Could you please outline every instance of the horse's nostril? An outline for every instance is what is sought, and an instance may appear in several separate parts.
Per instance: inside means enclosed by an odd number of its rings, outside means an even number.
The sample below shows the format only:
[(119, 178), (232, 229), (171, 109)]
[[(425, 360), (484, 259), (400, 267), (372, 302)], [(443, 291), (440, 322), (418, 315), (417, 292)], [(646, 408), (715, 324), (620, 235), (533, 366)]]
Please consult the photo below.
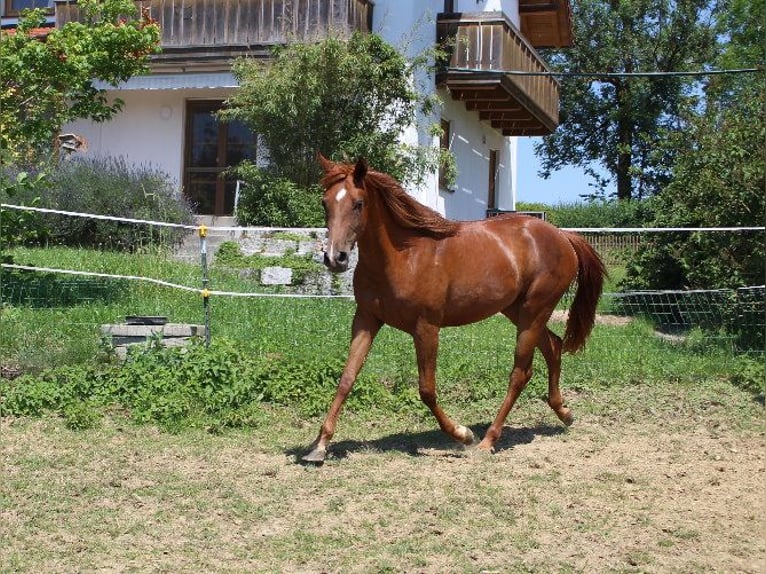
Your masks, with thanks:
[(328, 255), (325, 251), (323, 260), (325, 265), (329, 265), (330, 264), (330, 260)]
[(339, 252), (336, 259), (337, 263), (343, 264), (347, 262), (348, 260), (348, 253), (343, 251), (342, 251), (340, 252)]

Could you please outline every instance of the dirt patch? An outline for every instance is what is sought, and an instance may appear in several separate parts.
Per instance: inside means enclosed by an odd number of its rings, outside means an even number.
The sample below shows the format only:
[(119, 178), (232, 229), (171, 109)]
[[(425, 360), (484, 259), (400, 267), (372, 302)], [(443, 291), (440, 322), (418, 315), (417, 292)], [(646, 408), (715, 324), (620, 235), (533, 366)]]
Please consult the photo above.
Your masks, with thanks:
[[(429, 421), (388, 421), (351, 415), (345, 418), (327, 464), (320, 468), (298, 466), (295, 458), (316, 429), (312, 423), (283, 419), (265, 431), (214, 436), (193, 432), (167, 436), (147, 428), (108, 423), (106, 428), (86, 433), (67, 432), (58, 421), (5, 421), (1, 433), (0, 535), (5, 547), (0, 556), (0, 571), (189, 572), (549, 572), (766, 573), (765, 443), (762, 407), (734, 392), (687, 397), (677, 392), (649, 393), (638, 387), (620, 392), (632, 398), (631, 409), (614, 410), (615, 397), (572, 396), (578, 418), (571, 429), (563, 429), (542, 402), (526, 402), (505, 430), (496, 454), (487, 456), (453, 446)], [(480, 435), (484, 427), (477, 423), (471, 427)], [(285, 436), (296, 442), (285, 449)]]
[[(611, 326), (624, 326), (629, 324), (633, 319), (632, 317), (604, 314), (597, 314), (595, 318), (595, 324)], [(550, 320), (553, 322), (560, 322), (564, 323), (568, 320), (569, 312), (568, 310), (554, 310)]]

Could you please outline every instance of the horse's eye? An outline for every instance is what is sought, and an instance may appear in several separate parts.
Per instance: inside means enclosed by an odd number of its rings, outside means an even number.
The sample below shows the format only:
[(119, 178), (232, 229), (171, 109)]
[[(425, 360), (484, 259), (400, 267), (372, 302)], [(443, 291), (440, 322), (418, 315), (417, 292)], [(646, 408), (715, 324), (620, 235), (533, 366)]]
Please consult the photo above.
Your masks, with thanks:
[(362, 207), (363, 209), (364, 201), (361, 199), (357, 199), (354, 203), (352, 208), (356, 211), (361, 211)]

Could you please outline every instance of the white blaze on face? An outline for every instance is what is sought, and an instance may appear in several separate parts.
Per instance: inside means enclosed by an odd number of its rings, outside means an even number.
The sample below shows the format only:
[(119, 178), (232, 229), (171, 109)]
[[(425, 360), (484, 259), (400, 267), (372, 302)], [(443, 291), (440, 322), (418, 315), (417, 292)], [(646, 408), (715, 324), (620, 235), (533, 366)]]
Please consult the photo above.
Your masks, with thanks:
[[(341, 187), (337, 192), (335, 197), (335, 201), (339, 203), (343, 200), (343, 198), (347, 195), (347, 191), (345, 187)], [(330, 260), (334, 261), (336, 253), (335, 252), (335, 248), (334, 243), (330, 242), (327, 248), (327, 254)]]

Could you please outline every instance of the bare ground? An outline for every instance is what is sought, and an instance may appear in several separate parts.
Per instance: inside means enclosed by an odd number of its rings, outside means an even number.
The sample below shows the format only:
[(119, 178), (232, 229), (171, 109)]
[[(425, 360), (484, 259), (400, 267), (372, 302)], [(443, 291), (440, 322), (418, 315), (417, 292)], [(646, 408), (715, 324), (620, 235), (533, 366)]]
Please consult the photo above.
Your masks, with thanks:
[[(609, 409), (616, 396), (572, 397), (570, 403), (580, 413), (574, 427), (565, 431), (543, 405), (529, 400), (507, 427), (495, 456), (484, 456), (454, 447), (425, 420), (422, 425), (347, 416), (328, 463), (319, 469), (295, 464), (299, 441), (313, 438), (314, 422), (275, 422), (272, 432), (232, 433), (220, 437), (194, 432), (171, 435), (110, 420), (98, 431), (71, 432), (55, 420), (4, 420), (1, 425), (0, 571), (5, 572), (485, 572), (551, 572), (766, 573), (766, 456), (762, 407), (736, 391), (713, 391), (690, 400), (675, 390), (647, 393), (639, 388), (620, 392), (632, 394), (629, 410)], [(296, 442), (285, 449), (283, 432)]]

